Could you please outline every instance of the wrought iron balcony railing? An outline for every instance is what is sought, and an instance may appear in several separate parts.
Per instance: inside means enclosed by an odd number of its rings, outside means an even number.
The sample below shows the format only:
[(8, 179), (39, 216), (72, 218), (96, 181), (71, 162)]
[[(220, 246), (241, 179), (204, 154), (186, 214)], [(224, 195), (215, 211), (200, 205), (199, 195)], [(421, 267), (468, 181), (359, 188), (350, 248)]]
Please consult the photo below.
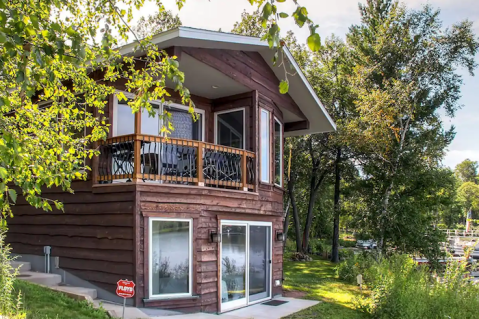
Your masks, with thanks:
[(101, 143), (97, 179), (99, 183), (125, 182), (133, 180), (154, 181), (162, 183), (193, 185), (254, 191), (256, 182), (255, 153), (247, 151), (198, 141), (177, 139), (148, 135), (134, 134), (110, 138)]

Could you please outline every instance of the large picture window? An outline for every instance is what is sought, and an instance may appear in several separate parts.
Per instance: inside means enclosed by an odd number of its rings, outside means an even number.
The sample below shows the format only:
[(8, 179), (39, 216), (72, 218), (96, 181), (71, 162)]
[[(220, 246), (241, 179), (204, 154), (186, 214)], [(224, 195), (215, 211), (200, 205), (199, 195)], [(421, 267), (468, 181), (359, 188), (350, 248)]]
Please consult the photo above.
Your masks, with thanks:
[(150, 218), (149, 248), (150, 290), (150, 298), (158, 298), (172, 296), (187, 296), (191, 295), (192, 285), (192, 220), (172, 219)]
[[(204, 110), (194, 110), (198, 113), (196, 121), (188, 111), (189, 107), (174, 103), (161, 103), (161, 101), (150, 101), (154, 111), (154, 116), (150, 116), (147, 110), (143, 109), (141, 115), (141, 134), (161, 136), (160, 132), (163, 125), (167, 126), (166, 120), (162, 120), (159, 115), (166, 112), (170, 113), (169, 119), (172, 123), (174, 128), (168, 136), (174, 138), (203, 141), (204, 139)], [(118, 136), (134, 134), (134, 127), (135, 117), (127, 101), (120, 101), (115, 97), (113, 120), (113, 136)], [(131, 94), (125, 94), (130, 99), (135, 97)]]
[(275, 118), (274, 125), (275, 134), (274, 153), (275, 176), (275, 184), (281, 187), (282, 185), (283, 160), (282, 151), (283, 153), (283, 140), (282, 125), (277, 118)]
[(260, 169), (261, 181), (266, 183), (270, 183), (270, 113), (263, 109), (261, 109), (260, 126), (260, 160), (261, 158)]

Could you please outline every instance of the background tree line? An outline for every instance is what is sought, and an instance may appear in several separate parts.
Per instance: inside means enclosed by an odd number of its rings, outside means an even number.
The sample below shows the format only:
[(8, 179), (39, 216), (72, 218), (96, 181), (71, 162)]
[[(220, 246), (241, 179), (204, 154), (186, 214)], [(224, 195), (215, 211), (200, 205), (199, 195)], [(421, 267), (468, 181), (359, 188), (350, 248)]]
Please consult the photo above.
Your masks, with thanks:
[[(454, 127), (448, 128), (444, 126), (439, 115), (440, 110), (452, 117), (460, 107), (459, 102), (462, 80), (458, 71), (463, 68), (472, 74), (476, 66), (474, 59), (479, 47), (479, 40), (473, 32), (471, 21), (461, 21), (445, 29), (440, 19), (440, 11), (427, 5), (418, 10), (412, 10), (395, 0), (368, 0), (359, 5), (360, 24), (351, 26), (344, 39), (333, 35), (324, 40), (317, 52), (311, 53), (290, 34), (285, 37), (285, 41), (318, 95), (337, 125), (337, 132), (289, 138), (285, 142), (285, 175), (287, 180), (285, 202), (285, 225), (289, 238), (295, 241), (297, 252), (308, 253), (311, 238), (332, 238), (332, 261), (338, 261), (339, 232), (340, 226), (352, 229), (378, 241), (379, 247), (384, 251), (394, 248), (400, 251), (425, 255), (432, 259), (440, 255), (439, 243), (442, 235), (435, 226), (440, 222), (449, 225), (456, 223), (464, 216), (467, 206), (477, 209), (477, 163), (473, 165), (467, 161), (459, 165), (455, 172), (443, 167), (442, 162), (446, 149), (454, 137)], [(260, 26), (261, 12), (245, 13), (231, 32), (254, 36), (264, 36), (264, 30)]]

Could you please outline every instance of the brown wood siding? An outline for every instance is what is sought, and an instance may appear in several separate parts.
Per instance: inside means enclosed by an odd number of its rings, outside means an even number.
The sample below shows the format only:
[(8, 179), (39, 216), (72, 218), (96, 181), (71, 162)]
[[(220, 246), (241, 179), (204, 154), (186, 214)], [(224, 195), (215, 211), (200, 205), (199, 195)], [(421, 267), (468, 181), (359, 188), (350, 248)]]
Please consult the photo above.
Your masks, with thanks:
[[(43, 255), (43, 246), (52, 246), (51, 255), (59, 257), (60, 267), (81, 278), (108, 290), (114, 294), (117, 280), (122, 279), (134, 279), (134, 232), (133, 223), (135, 196), (133, 185), (126, 185), (102, 186), (102, 192), (95, 193), (89, 182), (74, 182), (73, 187), (75, 194), (64, 193), (57, 189), (45, 189), (42, 195), (47, 198), (61, 200), (64, 204), (64, 212), (56, 210), (49, 212), (38, 210), (30, 206), (19, 196), (17, 205), (13, 208), (14, 217), (8, 220), (9, 230), (6, 241), (11, 244), (14, 253), (25, 254)], [(114, 188), (116, 192), (109, 192)]]
[(280, 106), (288, 110), (302, 119), (306, 119), (306, 117), (294, 101), (289, 94), (279, 94), (279, 79), (273, 74), (271, 69), (266, 63), (259, 53), (255, 53), (229, 50), (207, 49), (183, 47), (182, 51), (199, 61), (219, 71), (252, 90), (257, 90)]
[[(158, 307), (166, 309), (175, 309), (190, 312), (198, 311), (211, 312), (216, 312), (220, 310), (219, 297), (220, 286), (219, 279), (219, 243), (209, 243), (209, 234), (211, 230), (219, 231), (219, 220), (272, 221), (273, 238), (277, 230), (282, 230), (283, 225), (282, 200), (282, 192), (271, 190), (252, 193), (197, 187), (167, 185), (143, 184), (139, 183), (137, 187), (140, 209), (139, 213), (144, 221), (142, 232), (144, 240), (148, 238), (148, 230), (146, 226), (150, 217), (164, 217), (193, 219), (194, 230), (193, 283), (193, 296), (200, 296), (196, 298), (187, 298), (179, 300), (146, 300), (144, 305), (148, 307)], [(149, 279), (147, 239), (139, 254), (143, 269), (143, 278), (138, 278), (138, 299), (149, 298), (148, 285)], [(273, 280), (282, 279), (282, 243), (273, 241), (273, 262), (272, 266)], [(281, 286), (273, 289), (273, 294), (281, 294)]]

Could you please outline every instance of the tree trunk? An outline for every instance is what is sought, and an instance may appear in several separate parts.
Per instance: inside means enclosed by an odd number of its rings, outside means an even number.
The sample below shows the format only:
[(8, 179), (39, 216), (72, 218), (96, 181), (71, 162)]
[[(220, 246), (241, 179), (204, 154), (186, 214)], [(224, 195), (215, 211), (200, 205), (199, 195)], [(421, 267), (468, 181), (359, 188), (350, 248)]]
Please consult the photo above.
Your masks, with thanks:
[(294, 178), (290, 178), (288, 182), (288, 191), (291, 202), (291, 205), (293, 214), (293, 218), (295, 227), (296, 241), (297, 252), (301, 252), (302, 243), (301, 242), (301, 227), (300, 223), (298, 210), (293, 190), (294, 186)]
[[(307, 218), (303, 232), (303, 239), (302, 252), (306, 254), (308, 253), (309, 242), (310, 232), (312, 224), (312, 221), (314, 213), (314, 206), (317, 192), (313, 187), (312, 189), (311, 187), (309, 199)], [(314, 186), (314, 182), (316, 180), (312, 177), (312, 187)]]
[(388, 213), (389, 199), (393, 186), (393, 182), (391, 182), (389, 186), (387, 188), (384, 195), (382, 205), (382, 209), (380, 223), (380, 231), (381, 235), (379, 245), (378, 243), (378, 247), (384, 254), (385, 250), (385, 242), (384, 244), (385, 238), (386, 220)]
[(289, 228), (290, 210), (290, 205), (291, 201), (288, 201), (288, 204), (286, 208), (286, 212), (284, 217), (283, 226), (284, 241), (283, 246), (283, 253), (285, 252), (287, 237)]
[(335, 165), (335, 178), (334, 201), (334, 216), (332, 248), (332, 252), (331, 261), (335, 263), (339, 262), (339, 234), (340, 212), (341, 209), (340, 204), (340, 187), (341, 175), (340, 177), (341, 172), (340, 168), (341, 156), (341, 148), (338, 148), (337, 151)]

